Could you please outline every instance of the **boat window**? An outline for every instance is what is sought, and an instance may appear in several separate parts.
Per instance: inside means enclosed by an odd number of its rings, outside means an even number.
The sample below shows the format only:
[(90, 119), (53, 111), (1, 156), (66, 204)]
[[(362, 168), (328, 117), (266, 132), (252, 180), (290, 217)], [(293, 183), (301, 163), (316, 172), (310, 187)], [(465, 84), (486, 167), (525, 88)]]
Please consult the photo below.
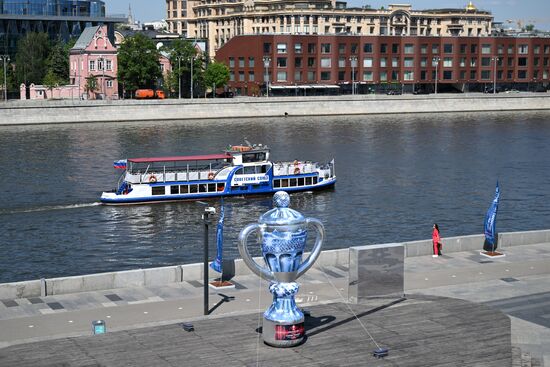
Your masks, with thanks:
[(216, 184), (212, 183), (210, 184), (208, 184), (208, 192), (215, 192), (216, 190)]
[(193, 185), (189, 185), (190, 193), (197, 193), (198, 191), (198, 185), (194, 184)]
[(244, 167), (244, 172), (242, 173), (247, 174), (255, 174), (256, 172), (255, 168), (257, 167), (254, 166), (246, 166), (248, 167)]
[(263, 165), (261, 166), (260, 167), (261, 171), (258, 173), (267, 173), (268, 167), (268, 165)]
[(165, 193), (165, 186), (156, 186), (152, 187), (152, 195), (164, 195)]
[(279, 188), (281, 184), (280, 180), (274, 180), (273, 183), (273, 187), (275, 188)]
[(305, 184), (307, 185), (311, 185), (312, 183), (312, 177), (306, 177), (305, 180)]
[(180, 192), (181, 194), (185, 194), (189, 193), (189, 186), (187, 185), (180, 185)]
[(242, 155), (242, 159), (243, 163), (249, 163), (253, 162), (264, 161), (266, 158), (266, 153), (264, 152), (260, 152), (256, 153), (250, 153), (244, 154)]
[(235, 171), (235, 175), (239, 175), (243, 174), (243, 168), (240, 168)]
[(225, 184), (221, 183), (217, 184), (217, 191), (221, 192), (224, 191), (225, 187)]
[(205, 184), (199, 184), (199, 191), (200, 193), (207, 192), (207, 185)]
[(315, 176), (313, 178), (313, 183), (314, 185), (317, 184), (318, 180), (318, 178), (319, 177)]
[(292, 187), (298, 186), (297, 185), (297, 179), (293, 178), (294, 179), (290, 179), (290, 182), (289, 186)]
[(282, 179), (281, 182), (281, 187), (288, 187), (288, 181), (290, 180), (286, 179)]
[(298, 186), (304, 186), (304, 178), (302, 177), (300, 178), (298, 178)]
[(179, 194), (179, 187), (178, 185), (175, 185), (171, 186), (171, 194)]

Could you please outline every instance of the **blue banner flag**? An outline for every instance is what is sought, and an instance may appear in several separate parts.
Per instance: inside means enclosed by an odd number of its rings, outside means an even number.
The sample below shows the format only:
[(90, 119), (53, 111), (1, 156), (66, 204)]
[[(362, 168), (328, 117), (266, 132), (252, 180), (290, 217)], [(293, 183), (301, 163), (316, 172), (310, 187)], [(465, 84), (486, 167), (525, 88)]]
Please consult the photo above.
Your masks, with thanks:
[(485, 218), (484, 227), (484, 232), (486, 239), (487, 243), (491, 245), (493, 249), (496, 248), (496, 219), (498, 208), (500, 196), (500, 192), (498, 180), (496, 186), (495, 196), (491, 205), (488, 210)]
[(127, 160), (125, 159), (121, 160), (114, 161), (113, 166), (116, 169), (126, 169), (127, 165)]
[(210, 265), (211, 268), (217, 272), (222, 273), (222, 268), (223, 246), (223, 231), (224, 219), (225, 213), (224, 215), (224, 210), (223, 197), (221, 200), (221, 205), (220, 214), (217, 226), (217, 232), (216, 236), (217, 244), (217, 254), (215, 259)]

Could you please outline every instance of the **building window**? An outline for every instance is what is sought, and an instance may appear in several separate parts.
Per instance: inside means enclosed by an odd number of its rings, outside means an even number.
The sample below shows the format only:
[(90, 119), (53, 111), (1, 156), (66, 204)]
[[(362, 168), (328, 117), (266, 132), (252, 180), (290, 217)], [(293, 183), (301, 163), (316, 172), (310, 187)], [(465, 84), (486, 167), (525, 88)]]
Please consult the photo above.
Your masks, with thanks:
[(315, 58), (311, 57), (309, 57), (308, 60), (308, 67), (314, 67), (315, 65)]
[(523, 67), (527, 66), (527, 58), (525, 57), (519, 57), (518, 60), (518, 65), (519, 67)]
[(327, 81), (331, 79), (331, 72), (329, 71), (322, 71), (321, 74), (321, 80), (326, 81)]
[(414, 79), (414, 72), (412, 71), (404, 71), (404, 80), (409, 81), (415, 80)]
[(381, 71), (380, 74), (380, 81), (387, 81), (388, 77), (387, 76), (387, 72), (385, 71)]
[(518, 79), (526, 79), (527, 77), (527, 71), (525, 70), (518, 70)]
[(428, 45), (426, 44), (422, 44), (420, 48), (421, 55), (422, 54), (427, 54), (427, 49)]
[(278, 71), (277, 74), (277, 81), (279, 82), (283, 82), (287, 80), (287, 75), (286, 71)]
[(94, 60), (90, 60), (89, 63), (89, 71), (95, 71), (95, 62)]
[(460, 70), (460, 78), (461, 80), (465, 80), (466, 78), (466, 71), (462, 70), (461, 72)]
[(351, 46), (351, 54), (357, 54), (357, 49), (358, 45), (356, 43), (352, 43)]
[(107, 88), (112, 88), (113, 86), (113, 80), (107, 80), (106, 83)]
[(481, 66), (486, 67), (491, 66), (491, 58), (489, 57), (482, 57), (481, 60)]
[(470, 67), (476, 67), (477, 63), (477, 59), (476, 57), (472, 57), (470, 61)]
[(346, 58), (344, 57), (339, 57), (338, 62), (338, 67), (341, 68), (345, 68), (346, 66)]
[(509, 57), (508, 59), (507, 57), (507, 66), (509, 67), (513, 67), (514, 65), (514, 58)]
[(477, 72), (475, 70), (471, 70), (473, 71), (470, 71), (470, 79), (473, 80), (477, 79)]
[(437, 44), (432, 44), (432, 54), (439, 54), (439, 45)]
[(307, 76), (307, 80), (310, 81), (315, 81), (315, 72), (313, 71), (308, 71)]
[(541, 49), (540, 45), (535, 45), (534, 48), (534, 54), (539, 54)]
[(248, 81), (255, 81), (255, 75), (253, 71), (249, 71), (248, 76)]
[(380, 44), (380, 53), (387, 53), (387, 44)]
[(235, 81), (235, 75), (234, 71), (230, 71), (230, 81)]
[(323, 57), (325, 58), (321, 58), (321, 67), (324, 68), (330, 68), (331, 66), (331, 58), (327, 58)]
[(248, 60), (248, 64), (249, 68), (253, 68), (255, 65), (255, 61), (254, 57), (249, 57)]
[(294, 80), (297, 81), (302, 81), (302, 72), (300, 71), (295, 71), (294, 76)]
[(521, 54), (528, 54), (528, 45), (524, 44), (518, 46), (518, 53)]
[(296, 43), (294, 46), (294, 52), (297, 53), (302, 53), (302, 44), (300, 43)]
[(412, 44), (405, 44), (404, 49), (404, 53), (407, 54), (413, 54), (414, 52), (414, 45)]
[(387, 65), (387, 59), (386, 57), (382, 57), (381, 59), (380, 57), (380, 67), (386, 67)]
[(368, 68), (374, 67), (373, 66), (373, 58), (369, 57), (363, 59), (363, 67)]
[(239, 81), (245, 81), (245, 76), (244, 71), (239, 71)]
[(277, 60), (277, 67), (282, 68), (287, 67), (287, 58), (282, 57), (278, 57)]
[(311, 54), (316, 52), (316, 44), (314, 43), (309, 43), (308, 46), (308, 53), (310, 53)]
[(446, 80), (451, 80), (453, 77), (453, 72), (449, 70), (445, 70), (443, 73), (443, 79)]
[(365, 43), (363, 49), (364, 53), (371, 53), (373, 52), (373, 48), (371, 43)]
[(112, 60), (106, 60), (106, 70), (111, 71), (112, 71)]
[(239, 68), (244, 68), (245, 64), (245, 62), (244, 57), (239, 57)]
[(395, 67), (399, 67), (399, 58), (397, 57), (392, 57), (392, 67), (397, 68)]
[(550, 45), (545, 45), (544, 48), (544, 54), (550, 54)]
[(392, 53), (396, 54), (399, 53), (399, 44), (394, 43), (393, 45), (392, 43)]
[(271, 52), (271, 43), (265, 43), (264, 42), (263, 47), (264, 54), (270, 54)]
[(364, 71), (363, 74), (363, 80), (366, 81), (373, 81), (373, 72), (371, 71)]
[(287, 47), (286, 43), (278, 43), (277, 46), (277, 52), (278, 54), (282, 54), (287, 52)]
[(338, 80), (341, 81), (345, 80), (345, 71), (342, 70), (338, 72)]
[(331, 44), (329, 43), (322, 43), (321, 46), (321, 53), (326, 54), (331, 52)]
[(491, 49), (491, 45), (489, 44), (483, 44), (481, 50), (482, 54), (487, 54), (485, 55), (489, 54), (489, 56), (492, 52)]
[(470, 46), (470, 50), (472, 54), (478, 53), (477, 52), (477, 44), (471, 44)]
[(233, 57), (229, 57), (229, 66), (230, 68), (234, 68), (235, 66), (235, 61)]
[(466, 65), (466, 59), (465, 57), (461, 57), (460, 59), (459, 66), (461, 67), (465, 67)]
[(406, 57), (404, 60), (404, 67), (414, 67), (414, 58), (410, 57)]
[(482, 70), (481, 73), (481, 79), (483, 80), (487, 80), (491, 79), (491, 75), (489, 74), (491, 74), (490, 70)]
[(339, 46), (339, 54), (345, 54), (346, 52), (346, 44), (344, 44), (340, 43)]
[(460, 52), (461, 54), (465, 54), (466, 53), (467, 45), (465, 44), (461, 44), (460, 47)]
[(420, 79), (422, 80), (426, 80), (427, 78), (427, 72), (426, 70), (422, 70), (420, 75)]
[(302, 58), (300, 57), (296, 57), (295, 59), (295, 63), (294, 63), (296, 68), (298, 68), (302, 67)]
[(420, 60), (420, 66), (422, 67), (426, 67), (427, 65), (427, 59), (426, 57), (422, 57)]
[(394, 81), (400, 80), (399, 79), (399, 72), (395, 70), (391, 72), (391, 80)]
[(453, 53), (453, 45), (451, 44), (444, 44), (443, 52), (447, 54)]

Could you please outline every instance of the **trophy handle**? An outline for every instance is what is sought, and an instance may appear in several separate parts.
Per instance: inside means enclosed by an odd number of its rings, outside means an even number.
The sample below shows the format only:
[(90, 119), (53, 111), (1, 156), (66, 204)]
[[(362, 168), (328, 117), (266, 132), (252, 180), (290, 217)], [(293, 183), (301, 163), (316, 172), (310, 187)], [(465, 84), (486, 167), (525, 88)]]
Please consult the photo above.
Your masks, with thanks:
[(307, 259), (301, 264), (297, 272), (297, 278), (304, 274), (310, 267), (314, 264), (321, 252), (321, 247), (324, 240), (324, 234), (325, 236), (324, 228), (323, 224), (318, 220), (314, 218), (307, 218), (306, 223), (314, 226), (317, 231), (316, 240), (314, 247), (311, 253)]
[(275, 280), (273, 274), (267, 269), (257, 264), (253, 259), (250, 254), (248, 250), (247, 243), (248, 238), (251, 233), (258, 231), (261, 227), (257, 224), (250, 224), (241, 231), (238, 238), (238, 249), (241, 256), (246, 265), (257, 275), (262, 278), (268, 280)]

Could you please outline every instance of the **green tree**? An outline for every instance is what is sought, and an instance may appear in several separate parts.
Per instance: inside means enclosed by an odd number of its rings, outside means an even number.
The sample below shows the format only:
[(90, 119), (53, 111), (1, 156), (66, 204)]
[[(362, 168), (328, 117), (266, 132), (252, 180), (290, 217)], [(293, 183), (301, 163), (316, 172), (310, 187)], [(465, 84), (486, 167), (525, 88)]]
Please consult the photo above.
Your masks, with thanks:
[(86, 83), (84, 88), (87, 93), (89, 98), (93, 96), (95, 100), (95, 91), (96, 91), (98, 87), (98, 83), (97, 78), (95, 75), (90, 75), (90, 76), (86, 78)]
[(201, 55), (197, 55), (197, 53), (193, 43), (187, 40), (177, 39), (168, 47), (164, 49), (170, 56), (169, 56), (172, 69), (172, 76), (174, 80), (174, 90), (177, 91), (181, 80), (182, 89), (182, 94), (188, 94), (183, 91), (190, 91), (191, 75), (191, 61), (193, 64), (193, 86), (201, 85), (204, 70), (203, 69), (204, 61)]
[[(204, 82), (207, 88), (215, 85), (215, 88), (219, 88), (225, 86), (229, 80), (230, 76), (230, 72), (228, 67), (225, 64), (217, 62), (211, 62), (206, 68), (204, 75)], [(212, 92), (215, 93), (215, 91)]]
[(53, 98), (53, 88), (54, 88), (60, 85), (59, 81), (60, 81), (59, 77), (56, 75), (52, 69), (49, 69), (44, 78), (43, 79), (43, 84), (48, 88), (50, 92), (50, 97), (48, 98)]
[(132, 92), (140, 88), (153, 88), (156, 84), (158, 79), (162, 77), (161, 73), (159, 59), (159, 52), (155, 46), (154, 41), (139, 33), (132, 37), (129, 37), (121, 44), (118, 55), (118, 77), (120, 82), (124, 84), (126, 90)]
[(25, 83), (27, 85), (32, 83), (41, 84), (43, 79), (47, 72), (47, 60), (50, 49), (50, 43), (46, 33), (27, 33), (27, 35), (18, 42), (16, 57), (16, 74), (17, 84)]
[(533, 32), (535, 30), (535, 26), (533, 24), (530, 24), (526, 25), (524, 29), (525, 29), (525, 31), (529, 32)]
[[(69, 71), (70, 67), (69, 62), (69, 52), (67, 47), (62, 43), (58, 42), (52, 46), (47, 61), (47, 71), (46, 75), (49, 82), (54, 82), (59, 85), (64, 85), (68, 83), (69, 79)], [(46, 81), (42, 82), (46, 85)]]
[(176, 74), (172, 71), (167, 71), (163, 76), (163, 89), (165, 92), (167, 96), (171, 96), (177, 91), (178, 87), (178, 82)]

